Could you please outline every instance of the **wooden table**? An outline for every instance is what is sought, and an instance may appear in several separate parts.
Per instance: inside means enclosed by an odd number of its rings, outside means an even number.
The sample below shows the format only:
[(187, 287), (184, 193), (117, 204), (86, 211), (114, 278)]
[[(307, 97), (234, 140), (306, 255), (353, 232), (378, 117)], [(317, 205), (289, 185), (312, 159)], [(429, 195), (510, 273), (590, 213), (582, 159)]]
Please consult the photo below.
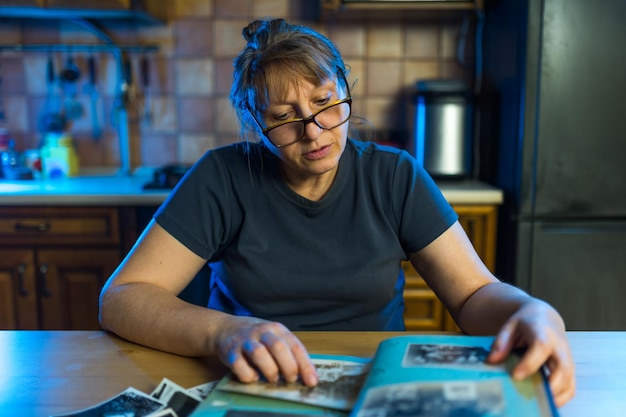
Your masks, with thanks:
[[(106, 333), (95, 331), (0, 331), (0, 416), (38, 417), (66, 413), (94, 405), (132, 386), (149, 394), (164, 376), (184, 387), (190, 387), (221, 378), (227, 370), (214, 358), (187, 358), (158, 351), (128, 342)], [(578, 395), (560, 410), (561, 417), (623, 416), (626, 412), (626, 332), (569, 332), (569, 336), (577, 368)], [(379, 341), (398, 333), (372, 332), (298, 332), (299, 336), (311, 353), (347, 354), (358, 356), (372, 356)]]

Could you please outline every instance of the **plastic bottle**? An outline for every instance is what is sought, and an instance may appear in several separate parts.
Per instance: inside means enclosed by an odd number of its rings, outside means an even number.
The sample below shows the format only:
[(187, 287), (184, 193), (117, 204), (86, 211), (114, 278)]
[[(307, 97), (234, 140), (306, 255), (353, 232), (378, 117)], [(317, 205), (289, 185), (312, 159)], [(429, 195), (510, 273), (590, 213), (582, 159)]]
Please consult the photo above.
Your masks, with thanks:
[(51, 178), (70, 177), (78, 175), (79, 169), (79, 163), (77, 154), (72, 143), (72, 139), (68, 134), (63, 133), (50, 132), (46, 134), (45, 143), (41, 150), (42, 173), (45, 178)]

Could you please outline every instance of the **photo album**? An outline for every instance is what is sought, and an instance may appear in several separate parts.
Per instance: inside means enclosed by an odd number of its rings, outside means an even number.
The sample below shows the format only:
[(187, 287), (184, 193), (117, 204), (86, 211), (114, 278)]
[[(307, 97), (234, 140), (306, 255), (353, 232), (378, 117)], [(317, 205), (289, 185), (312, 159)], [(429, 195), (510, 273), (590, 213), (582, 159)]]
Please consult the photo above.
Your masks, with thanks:
[(192, 413), (192, 417), (284, 417), (307, 416), (394, 417), (404, 416), (419, 417), (553, 417), (558, 416), (545, 376), (540, 372), (522, 381), (515, 381), (510, 374), (519, 357), (511, 355), (505, 363), (495, 365), (485, 363), (494, 337), (454, 335), (408, 335), (389, 338), (381, 342), (373, 358), (329, 355), (311, 355), (318, 372), (319, 382), (316, 387), (307, 387), (300, 383), (262, 381), (250, 384), (241, 383), (231, 374), (224, 377)]

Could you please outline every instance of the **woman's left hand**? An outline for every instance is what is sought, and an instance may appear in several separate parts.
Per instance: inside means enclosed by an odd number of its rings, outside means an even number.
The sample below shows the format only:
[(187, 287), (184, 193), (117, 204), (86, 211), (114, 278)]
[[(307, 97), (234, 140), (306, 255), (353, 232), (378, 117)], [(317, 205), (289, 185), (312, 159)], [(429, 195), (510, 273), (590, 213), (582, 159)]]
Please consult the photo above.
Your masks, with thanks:
[(501, 362), (516, 348), (526, 348), (523, 356), (512, 372), (514, 378), (518, 380), (528, 377), (539, 370), (542, 366), (546, 365), (548, 370), (548, 380), (555, 402), (558, 407), (562, 406), (575, 395), (575, 368), (565, 331), (565, 327), (561, 318), (555, 310), (548, 305), (538, 300), (534, 301), (524, 306), (508, 319), (497, 335), (487, 361), (491, 363)]

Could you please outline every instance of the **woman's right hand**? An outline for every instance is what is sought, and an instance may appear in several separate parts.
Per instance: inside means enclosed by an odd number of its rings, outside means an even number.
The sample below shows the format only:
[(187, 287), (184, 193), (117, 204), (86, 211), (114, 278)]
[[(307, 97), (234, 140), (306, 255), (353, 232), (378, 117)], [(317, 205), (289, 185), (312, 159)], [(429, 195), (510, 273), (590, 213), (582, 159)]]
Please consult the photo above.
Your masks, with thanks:
[(216, 335), (215, 344), (215, 349), (221, 361), (233, 371), (240, 381), (247, 383), (258, 381), (262, 377), (271, 382), (277, 382), (281, 377), (288, 382), (295, 382), (300, 378), (303, 383), (308, 386), (315, 386), (318, 381), (316, 370), (305, 347), (295, 335), (282, 324), (251, 317), (228, 316)]

